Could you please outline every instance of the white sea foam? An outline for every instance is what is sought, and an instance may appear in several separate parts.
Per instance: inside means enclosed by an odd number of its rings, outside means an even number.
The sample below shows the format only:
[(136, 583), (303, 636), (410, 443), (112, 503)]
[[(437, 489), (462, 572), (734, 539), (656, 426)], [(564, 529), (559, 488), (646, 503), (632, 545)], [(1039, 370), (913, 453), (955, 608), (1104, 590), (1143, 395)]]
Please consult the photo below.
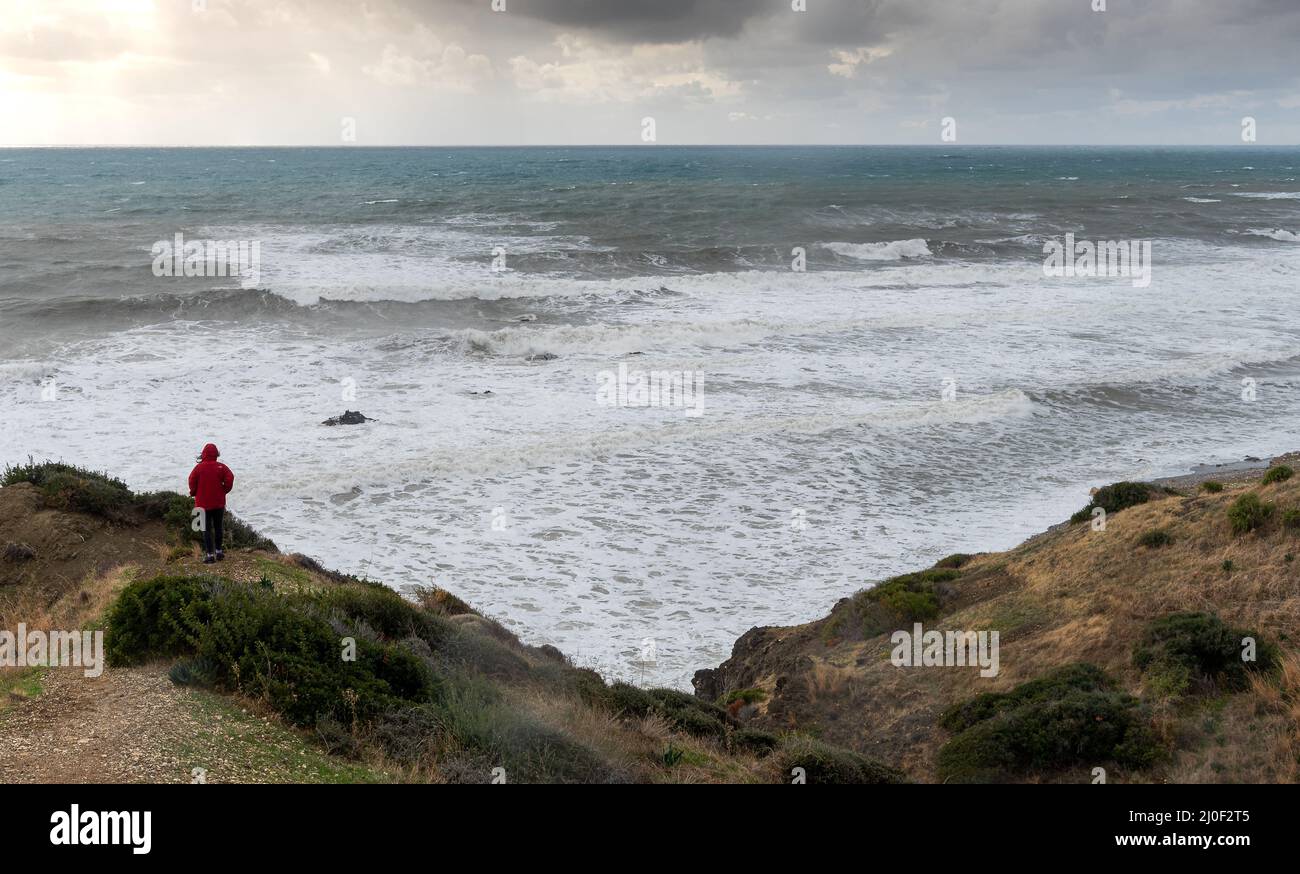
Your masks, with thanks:
[(1291, 199), (1300, 199), (1300, 192), (1232, 192), (1234, 196), (1246, 198), (1270, 200)]
[(829, 242), (820, 244), (825, 248), (838, 254), (859, 260), (876, 261), (893, 261), (909, 258), (930, 258), (932, 254), (925, 239), (913, 239), (874, 243)]
[(1282, 229), (1248, 229), (1247, 233), (1253, 235), (1267, 237), (1277, 241), (1286, 242), (1300, 242), (1300, 236), (1293, 232)]
[[(1232, 452), (1281, 450), (1300, 400), (1283, 389), (1300, 346), (1287, 323), (1256, 317), (1291, 305), (1300, 252), (1295, 246), (1171, 244), (1167, 262), (1150, 289), (1069, 287), (1045, 283), (1038, 262), (963, 263), (947, 259), (900, 259), (849, 271), (754, 271), (577, 283), (525, 308), (535, 321), (501, 324), (524, 311), (484, 305), (481, 324), (443, 324), (440, 305), (408, 311), (379, 337), (339, 316), (368, 308), (294, 312), (292, 321), (170, 321), (92, 337), (0, 368), (0, 463), (23, 461), (28, 453), (110, 470), (138, 489), (180, 488), (198, 447), (212, 439), (239, 476), (231, 510), (291, 549), (395, 585), (436, 582), (504, 621), (529, 642), (548, 642), (613, 676), (687, 688), (692, 671), (725, 659), (737, 635), (753, 625), (808, 621), (866, 582), (927, 565), (945, 553), (1004, 547), (1066, 516), (1087, 498), (1079, 483), (1126, 478), (1150, 466), (1156, 442), (1170, 464)], [(704, 416), (693, 420), (669, 409), (610, 408), (596, 403), (597, 373), (623, 362), (644, 369), (697, 369), (704, 374)], [(327, 428), (318, 423), (347, 406), (377, 420), (363, 426)], [(632, 661), (646, 637), (656, 639), (661, 660), (642, 675)], [(1260, 401), (1244, 419), (1237, 402), (1243, 376), (1257, 379)], [(309, 246), (327, 258), (362, 239), (323, 235)], [(672, 293), (622, 297), (617, 290), (666, 284)], [(57, 399), (42, 400), (41, 380), (56, 377)], [(448, 290), (412, 286), (412, 298), (427, 299)], [(791, 511), (805, 510), (807, 530), (791, 530)], [(418, 267), (418, 252), (396, 252), (403, 267)], [(445, 231), (412, 235), (417, 251)], [(561, 356), (543, 363), (521, 360), (539, 350)], [(491, 526), (497, 507), (510, 519), (504, 531)], [(1174, 405), (1187, 428), (1168, 427)]]

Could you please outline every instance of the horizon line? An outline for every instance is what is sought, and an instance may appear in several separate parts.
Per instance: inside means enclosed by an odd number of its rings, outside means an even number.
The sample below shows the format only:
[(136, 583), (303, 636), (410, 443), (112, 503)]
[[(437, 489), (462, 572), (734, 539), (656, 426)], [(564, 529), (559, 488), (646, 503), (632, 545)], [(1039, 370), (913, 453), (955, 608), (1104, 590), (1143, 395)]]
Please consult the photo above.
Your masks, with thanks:
[(554, 149), (563, 148), (618, 148), (641, 149), (672, 148), (998, 148), (1298, 148), (1300, 143), (1086, 143), (1013, 143), (991, 142), (967, 143), (685, 143), (585, 143), (577, 144), (555, 143), (528, 144), (489, 143), (438, 144), (401, 144), (387, 143), (365, 144), (281, 143), (270, 144), (78, 143), (0, 144), (0, 149), (107, 149), (111, 148), (204, 149), (356, 149), (377, 148), (394, 149), (519, 148)]

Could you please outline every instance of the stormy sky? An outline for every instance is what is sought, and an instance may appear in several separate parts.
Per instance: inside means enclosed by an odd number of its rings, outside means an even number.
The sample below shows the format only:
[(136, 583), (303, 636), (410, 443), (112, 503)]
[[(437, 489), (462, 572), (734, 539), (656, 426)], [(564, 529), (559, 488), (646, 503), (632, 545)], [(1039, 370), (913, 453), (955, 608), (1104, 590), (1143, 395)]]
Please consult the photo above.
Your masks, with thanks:
[(1255, 118), (1259, 144), (1300, 143), (1300, 0), (713, 0), (20, 0), (0, 0), (0, 102), (4, 144), (435, 145), (474, 144), (641, 144), (644, 118), (653, 118), (657, 143), (939, 143), (943, 118), (955, 119), (957, 143), (1241, 144), (1242, 117)]

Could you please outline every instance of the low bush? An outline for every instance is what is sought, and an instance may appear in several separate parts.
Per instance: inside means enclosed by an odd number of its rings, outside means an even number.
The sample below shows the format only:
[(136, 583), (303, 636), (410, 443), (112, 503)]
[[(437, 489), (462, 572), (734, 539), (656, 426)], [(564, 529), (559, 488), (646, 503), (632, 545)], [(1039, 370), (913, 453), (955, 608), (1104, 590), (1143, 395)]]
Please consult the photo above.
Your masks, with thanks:
[(1284, 465), (1276, 465), (1269, 468), (1264, 475), (1261, 483), (1265, 485), (1282, 482), (1288, 480), (1294, 476), (1294, 470), (1290, 466)]
[[(0, 477), (0, 485), (8, 486), (21, 482), (31, 483), (41, 492), (43, 503), (49, 508), (92, 514), (116, 523), (131, 523), (142, 517), (162, 520), (181, 542), (201, 542), (202, 534), (191, 529), (193, 499), (176, 492), (164, 491), (135, 494), (121, 481), (106, 474), (59, 462), (36, 462), (29, 458), (27, 465), (9, 465)], [(273, 542), (259, 534), (228, 511), (223, 524), (224, 546), (233, 549), (247, 548), (278, 551)]]
[(1211, 480), (1202, 482), (1200, 488), (1207, 493), (1221, 493), (1225, 488), (1222, 482)]
[(788, 782), (795, 778), (794, 769), (800, 768), (808, 784), (902, 784), (907, 782), (905, 776), (897, 770), (849, 750), (832, 746), (810, 738), (800, 736), (790, 738), (775, 752), (778, 781)]
[(730, 746), (733, 751), (750, 753), (760, 757), (764, 757), (774, 751), (780, 744), (780, 738), (776, 734), (758, 729), (750, 728), (742, 728), (733, 732), (730, 738)]
[(734, 721), (724, 708), (684, 692), (670, 689), (656, 689), (646, 690), (620, 682), (609, 685), (600, 703), (617, 717), (637, 719), (654, 714), (660, 716), (672, 727), (698, 737), (725, 738), (728, 727), (733, 725)]
[[(1163, 696), (1175, 696), (1194, 691), (1207, 691), (1215, 689), (1240, 690), (1248, 686), (1250, 671), (1271, 671), (1278, 662), (1277, 648), (1252, 631), (1230, 627), (1215, 614), (1199, 612), (1169, 614), (1150, 623), (1134, 652), (1134, 663), (1146, 676), (1154, 691)], [(1254, 661), (1245, 661), (1242, 654), (1249, 651), (1243, 642), (1248, 638), (1254, 639)]]
[(1126, 767), (1143, 768), (1155, 762), (1163, 752), (1137, 699), (1117, 691), (1064, 689), (1057, 695), (1034, 699), (1013, 708), (1003, 709), (961, 731), (940, 749), (937, 760), (939, 775), (947, 781), (972, 782), (1001, 781), (1014, 773), (1029, 770), (1052, 770), (1112, 761)]
[(1300, 508), (1291, 508), (1284, 511), (1281, 517), (1282, 526), (1288, 529), (1300, 529)]
[(1227, 514), (1234, 534), (1242, 534), (1257, 530), (1263, 526), (1274, 510), (1274, 505), (1262, 501), (1256, 493), (1250, 492), (1238, 498), (1229, 508)]
[(1100, 508), (1111, 514), (1149, 501), (1152, 495), (1153, 487), (1146, 483), (1138, 482), (1122, 481), (1099, 488), (1088, 505), (1072, 515), (1070, 522), (1075, 523), (1090, 520), (1094, 509)]
[(134, 502), (134, 497), (125, 483), (106, 474), (58, 462), (37, 463), (30, 459), (26, 465), (8, 465), (0, 479), (0, 485), (9, 486), (21, 482), (29, 482), (40, 491), (45, 504), (51, 508), (87, 513), (117, 522), (128, 519)]
[(870, 637), (898, 624), (924, 621), (939, 616), (944, 598), (949, 592), (947, 584), (960, 577), (960, 572), (952, 568), (938, 568), (893, 577), (856, 596), (855, 602), (863, 615), (863, 634)]
[(1149, 548), (1160, 548), (1171, 544), (1175, 541), (1170, 533), (1164, 529), (1154, 529), (1146, 532), (1138, 538), (1139, 545)]
[[(365, 721), (404, 702), (432, 701), (438, 685), (427, 664), (408, 650), (389, 642), (356, 638), (355, 661), (343, 660), (340, 635), (327, 619), (319, 604), (306, 598), (277, 595), (257, 586), (209, 578), (160, 576), (127, 585), (108, 615), (106, 655), (112, 665), (129, 664), (157, 656), (188, 656), (205, 665), (211, 682), (219, 688), (258, 696), (296, 725), (313, 726), (326, 715), (348, 724)], [(356, 622), (366, 618), (355, 614), (346, 618)]]
[(1000, 713), (1033, 703), (1060, 698), (1074, 692), (1110, 691), (1113, 683), (1099, 667), (1088, 663), (1075, 663), (1054, 670), (1045, 675), (1023, 683), (1008, 692), (980, 693), (970, 700), (952, 705), (941, 714), (939, 724), (948, 731), (959, 732)]

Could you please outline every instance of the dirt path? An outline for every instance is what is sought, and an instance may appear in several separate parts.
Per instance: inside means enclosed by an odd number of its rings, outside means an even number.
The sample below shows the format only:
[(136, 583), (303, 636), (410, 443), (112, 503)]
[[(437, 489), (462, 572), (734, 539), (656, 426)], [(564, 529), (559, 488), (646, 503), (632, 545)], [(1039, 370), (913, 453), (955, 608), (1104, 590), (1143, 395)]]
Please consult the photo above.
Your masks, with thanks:
[(198, 728), (180, 699), (184, 691), (173, 685), (160, 665), (108, 671), (96, 678), (85, 678), (79, 669), (46, 669), (41, 679), (42, 692), (34, 699), (12, 702), (0, 716), (0, 782), (77, 783), (153, 782), (189, 782), (189, 776), (174, 753), (175, 741)]
[(0, 783), (195, 783), (197, 768), (206, 783), (367, 782), (384, 779), (382, 775), (356, 764), (330, 758), (302, 737), (268, 716), (256, 714), (237, 699), (176, 686), (168, 677), (166, 664), (106, 670), (99, 678), (86, 678), (79, 669), (44, 670), (38, 696), (11, 700), (0, 714)]

